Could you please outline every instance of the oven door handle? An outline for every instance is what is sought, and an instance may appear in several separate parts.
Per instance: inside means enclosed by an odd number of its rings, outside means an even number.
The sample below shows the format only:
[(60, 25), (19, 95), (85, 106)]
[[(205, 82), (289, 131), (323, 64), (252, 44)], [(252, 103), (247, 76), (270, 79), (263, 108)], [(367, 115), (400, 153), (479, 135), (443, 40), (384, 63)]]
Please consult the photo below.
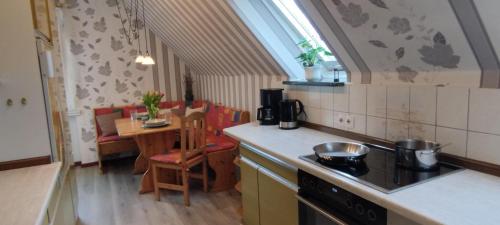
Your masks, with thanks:
[(334, 216), (317, 206), (312, 203), (304, 198), (298, 195), (296, 195), (297, 200), (302, 203), (306, 205), (322, 215), (326, 217), (332, 221), (340, 225), (349, 225), (349, 224), (338, 218)]

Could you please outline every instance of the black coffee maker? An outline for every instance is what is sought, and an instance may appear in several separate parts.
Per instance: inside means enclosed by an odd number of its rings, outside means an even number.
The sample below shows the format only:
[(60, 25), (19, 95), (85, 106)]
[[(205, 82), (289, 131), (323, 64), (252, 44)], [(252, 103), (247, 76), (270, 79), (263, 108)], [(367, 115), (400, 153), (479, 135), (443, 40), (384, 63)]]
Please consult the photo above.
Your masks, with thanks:
[(303, 113), (307, 116), (305, 113), (303, 104), (299, 100), (291, 99), (285, 99), (287, 100), (282, 100), (280, 103), (280, 117), (279, 128), (284, 129), (295, 129), (299, 127), (298, 124), (298, 119), (299, 115)]
[(277, 88), (273, 88), (269, 89), (260, 89), (260, 101), (262, 107), (258, 108), (257, 113), (257, 120), (259, 120), (261, 125), (278, 125), (280, 121), (279, 103), (283, 98), (283, 89)]

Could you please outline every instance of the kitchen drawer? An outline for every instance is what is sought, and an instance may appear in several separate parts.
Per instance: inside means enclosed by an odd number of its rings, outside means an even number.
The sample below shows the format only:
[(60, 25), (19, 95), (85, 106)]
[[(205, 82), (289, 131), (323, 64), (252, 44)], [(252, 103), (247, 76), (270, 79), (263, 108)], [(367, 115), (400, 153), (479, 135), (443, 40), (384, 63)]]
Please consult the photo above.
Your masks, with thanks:
[(258, 170), (259, 166), (253, 162), (242, 157), (240, 164), (241, 172), (241, 187), (242, 195), (243, 217), (243, 224), (248, 225), (260, 225), (259, 205)]
[(53, 220), (57, 204), (59, 197), (61, 186), (61, 179), (62, 173), (58, 178), (55, 185), (50, 197), (47, 209), (47, 216), (50, 222)]
[(297, 169), (290, 166), (284, 162), (276, 158), (265, 153), (258, 149), (248, 145), (244, 143), (240, 143), (240, 154), (245, 157), (260, 165), (282, 177), (296, 185), (297, 183)]
[(42, 225), (49, 225), (50, 223), (49, 218), (47, 213), (46, 213), (41, 224)]

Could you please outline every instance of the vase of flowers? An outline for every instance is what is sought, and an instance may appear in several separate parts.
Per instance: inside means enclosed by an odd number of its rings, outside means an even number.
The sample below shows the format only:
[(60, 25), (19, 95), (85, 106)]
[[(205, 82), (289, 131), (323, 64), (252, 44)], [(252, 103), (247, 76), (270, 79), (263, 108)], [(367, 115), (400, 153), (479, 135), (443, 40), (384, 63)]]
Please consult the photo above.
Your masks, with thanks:
[(145, 106), (147, 110), (148, 114), (150, 120), (157, 118), (158, 113), (160, 110), (160, 104), (162, 97), (163, 99), (164, 94), (157, 91), (148, 91), (147, 93), (143, 95), (143, 103)]

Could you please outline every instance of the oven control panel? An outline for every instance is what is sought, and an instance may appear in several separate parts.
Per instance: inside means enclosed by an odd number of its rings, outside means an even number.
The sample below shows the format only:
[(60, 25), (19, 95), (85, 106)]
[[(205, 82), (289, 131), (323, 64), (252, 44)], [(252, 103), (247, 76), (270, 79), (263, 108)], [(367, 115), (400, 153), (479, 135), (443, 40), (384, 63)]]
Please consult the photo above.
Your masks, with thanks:
[(299, 194), (301, 197), (309, 199), (314, 202), (317, 202), (320, 208), (333, 214), (337, 217), (345, 218), (358, 224), (375, 225), (383, 225), (387, 224), (387, 210), (384, 208), (374, 203), (360, 197), (352, 193), (314, 176), (299, 169), (298, 173), (299, 183)]

